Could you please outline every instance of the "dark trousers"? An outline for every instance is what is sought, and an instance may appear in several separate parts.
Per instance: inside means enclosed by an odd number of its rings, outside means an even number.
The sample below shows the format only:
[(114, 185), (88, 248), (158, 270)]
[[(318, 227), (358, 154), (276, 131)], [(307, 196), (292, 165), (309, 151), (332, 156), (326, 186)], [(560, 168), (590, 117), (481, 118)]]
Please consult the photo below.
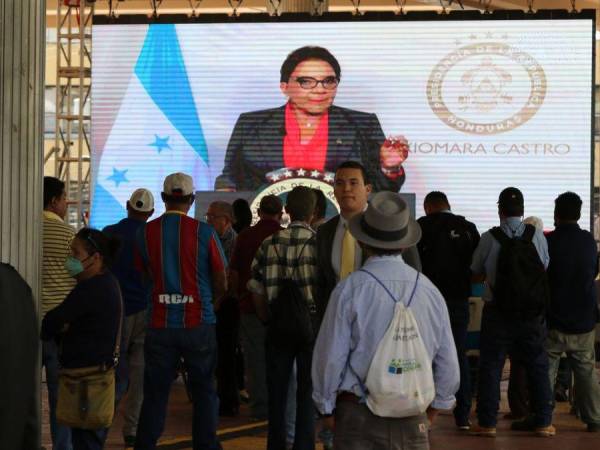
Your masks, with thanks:
[(460, 386), (456, 396), (457, 403), (453, 412), (457, 425), (462, 425), (468, 423), (472, 403), (471, 398), (470, 368), (466, 352), (467, 334), (469, 319), (469, 305), (467, 300), (447, 302), (452, 331), (458, 358), (460, 374)]
[(510, 374), (507, 394), (510, 411), (515, 418), (520, 418), (528, 416), (530, 411), (530, 395), (528, 387), (527, 372), (524, 364), (520, 362), (518, 358), (515, 358), (509, 355), (510, 357)]
[(75, 428), (71, 428), (71, 437), (74, 450), (101, 450), (104, 448), (104, 444), (108, 434), (108, 428), (104, 428), (96, 430), (88, 430)]
[(183, 359), (193, 399), (192, 437), (194, 450), (210, 450), (221, 449), (216, 437), (218, 400), (214, 387), (214, 376), (217, 355), (215, 325), (204, 324), (192, 329), (148, 329), (145, 340), (144, 398), (141, 411), (135, 448), (137, 450), (154, 450), (158, 439), (163, 432), (170, 388), (175, 376), (180, 359)]
[(229, 298), (224, 300), (217, 314), (217, 325), (216, 330), (217, 336), (218, 360), (216, 373), (217, 379), (217, 389), (220, 405), (220, 412), (227, 414), (235, 414), (239, 409), (239, 391), (237, 379), (238, 374), (236, 350), (238, 346), (239, 324), (240, 318), (238, 305), (235, 299)]
[(315, 410), (312, 399), (311, 365), (313, 348), (312, 344), (297, 346), (278, 340), (267, 333), (266, 344), (266, 356), (268, 403), (268, 437), (267, 450), (286, 450), (286, 408), (289, 382), (294, 360), (296, 360), (297, 368), (296, 414), (294, 450), (315, 450)]
[(545, 323), (542, 317), (525, 320), (503, 317), (493, 305), (485, 304), (483, 312), (481, 330), (479, 384), (477, 408), (477, 414), (480, 425), (486, 427), (495, 427), (497, 422), (497, 416), (500, 397), (500, 379), (507, 352), (524, 366), (531, 391), (532, 404), (531, 408), (535, 425), (540, 427), (549, 425), (552, 421), (552, 394), (548, 378), (549, 367), (547, 354), (544, 346), (546, 335)]

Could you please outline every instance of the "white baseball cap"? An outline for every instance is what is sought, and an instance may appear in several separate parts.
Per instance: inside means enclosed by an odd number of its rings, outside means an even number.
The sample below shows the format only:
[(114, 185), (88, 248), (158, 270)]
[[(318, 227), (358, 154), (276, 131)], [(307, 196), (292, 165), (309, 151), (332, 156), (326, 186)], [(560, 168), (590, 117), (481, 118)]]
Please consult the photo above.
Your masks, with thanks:
[(167, 195), (184, 196), (190, 195), (194, 193), (193, 179), (188, 175), (183, 173), (178, 172), (169, 175), (165, 178), (163, 188), (163, 193)]
[(148, 190), (143, 188), (139, 188), (133, 192), (129, 200), (129, 204), (132, 209), (136, 211), (143, 212), (151, 212), (154, 208), (154, 199), (152, 193)]

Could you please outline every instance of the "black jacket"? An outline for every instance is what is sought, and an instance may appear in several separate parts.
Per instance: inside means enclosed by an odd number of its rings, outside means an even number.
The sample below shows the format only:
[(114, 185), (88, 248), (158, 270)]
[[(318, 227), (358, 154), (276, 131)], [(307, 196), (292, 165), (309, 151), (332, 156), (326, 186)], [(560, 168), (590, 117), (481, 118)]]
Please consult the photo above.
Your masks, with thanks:
[[(283, 152), (283, 141), (285, 134), (285, 105), (277, 108), (240, 114), (228, 144), (223, 173), (215, 180), (215, 189), (235, 189), (239, 191), (253, 191), (267, 183), (265, 177), (267, 173), (284, 167)], [(394, 180), (388, 179), (380, 170), (379, 156), (380, 148), (386, 138), (376, 115), (335, 106), (329, 109), (329, 128), (328, 145), (325, 170), (333, 173), (337, 166), (346, 160), (355, 160), (364, 165), (375, 191), (384, 190), (399, 191), (405, 179), (404, 174)]]

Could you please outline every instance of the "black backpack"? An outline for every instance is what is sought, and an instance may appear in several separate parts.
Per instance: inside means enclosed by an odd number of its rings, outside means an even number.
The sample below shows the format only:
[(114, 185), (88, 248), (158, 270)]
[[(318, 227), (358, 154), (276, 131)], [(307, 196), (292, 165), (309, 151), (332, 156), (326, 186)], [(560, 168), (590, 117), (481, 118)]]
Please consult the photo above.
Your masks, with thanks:
[(471, 289), (470, 276), (470, 266), (475, 245), (475, 237), (470, 229), (469, 224), (463, 217), (450, 214), (443, 213), (430, 229), (424, 228), (424, 237), (418, 245), (422, 266), (422, 271), (440, 291), (446, 300), (466, 299), (470, 294)]
[[(291, 273), (278, 281), (279, 290), (277, 296), (271, 303), (270, 307), (271, 317), (268, 330), (271, 338), (279, 340), (283, 342), (300, 345), (312, 343), (314, 340), (314, 334), (309, 306), (300, 287), (293, 277), (297, 270), (298, 266), (295, 266)], [(313, 236), (305, 242), (296, 260), (299, 264), (304, 249)], [(276, 247), (274, 247), (279, 260), (284, 262), (277, 252)]]
[(501, 248), (497, 260), (496, 281), (492, 288), (493, 296), (493, 302), (504, 315), (511, 318), (524, 319), (534, 318), (544, 313), (550, 298), (548, 282), (545, 268), (532, 241), (535, 231), (535, 227), (527, 224), (523, 235), (519, 237), (509, 238), (500, 227), (495, 227), (490, 230), (491, 235), (500, 243)]

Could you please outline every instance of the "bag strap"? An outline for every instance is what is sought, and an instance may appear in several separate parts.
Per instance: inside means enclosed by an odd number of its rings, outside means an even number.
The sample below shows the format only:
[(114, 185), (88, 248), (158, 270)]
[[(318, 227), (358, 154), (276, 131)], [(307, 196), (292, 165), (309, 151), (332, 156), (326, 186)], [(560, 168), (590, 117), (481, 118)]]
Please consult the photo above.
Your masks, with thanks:
[[(307, 239), (304, 243), (296, 259), (297, 260), (299, 261), (307, 245), (315, 236), (314, 232), (309, 239)], [(279, 261), (281, 262), (285, 262), (285, 266), (287, 270), (289, 267), (284, 259), (282, 259), (277, 250), (277, 246), (275, 244), (273, 247)], [(293, 280), (294, 275), (299, 269), (299, 264), (297, 265), (292, 267), (292, 272), (290, 277), (287, 277), (292, 280)]]
[(494, 227), (489, 230), (492, 235), (496, 240), (502, 246), (507, 243), (510, 239), (504, 232), (500, 227), (496, 226), (497, 227)]
[(117, 335), (114, 348), (113, 355), (113, 367), (116, 367), (119, 361), (120, 357), (120, 348), (122, 333), (122, 329), (124, 317), (123, 318), (124, 309), (123, 300), (120, 286), (117, 282), (117, 289), (119, 300), (119, 318)]
[[(368, 274), (377, 281), (380, 285), (388, 294), (394, 303), (396, 303), (400, 300), (395, 298), (391, 292), (374, 274), (369, 271), (362, 268), (358, 270)], [(417, 276), (408, 302), (406, 306), (409, 307), (412, 302), (417, 286), (420, 275), (420, 272), (417, 272)]]
[(521, 237), (521, 239), (522, 239), (528, 242), (532, 242), (532, 240), (535, 234), (536, 229), (533, 225), (529, 224), (525, 224), (525, 229)]

